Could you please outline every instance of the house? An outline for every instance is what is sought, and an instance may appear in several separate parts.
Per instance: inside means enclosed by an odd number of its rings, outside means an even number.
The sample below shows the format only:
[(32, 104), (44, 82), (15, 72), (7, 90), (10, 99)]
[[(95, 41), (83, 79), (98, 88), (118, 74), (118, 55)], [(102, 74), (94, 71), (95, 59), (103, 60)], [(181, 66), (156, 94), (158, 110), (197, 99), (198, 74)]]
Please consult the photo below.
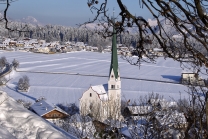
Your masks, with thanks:
[(91, 51), (92, 47), (93, 46), (86, 46), (85, 50), (86, 48), (86, 51)]
[(37, 47), (37, 52), (42, 53), (46, 53), (46, 54), (50, 52), (50, 48), (46, 47)]
[(102, 122), (106, 120), (108, 117), (112, 117), (113, 119), (117, 119), (121, 120), (123, 118), (121, 115), (121, 84), (120, 73), (118, 65), (117, 45), (116, 44), (116, 33), (114, 28), (114, 34), (112, 40), (112, 53), (109, 74), (108, 84), (99, 85), (91, 86), (85, 91), (80, 99), (80, 114), (83, 115), (91, 115), (97, 120)]
[(11, 39), (6, 39), (3, 41), (3, 45), (8, 46), (9, 46), (9, 41), (10, 43)]
[(91, 51), (98, 52), (98, 47), (91, 47)]
[(200, 77), (199, 77), (198, 73), (189, 71), (183, 71), (181, 75), (181, 80), (182, 84), (190, 84), (194, 85), (205, 86), (205, 84), (204, 80)]
[(163, 50), (158, 48), (154, 48), (153, 50), (154, 54), (160, 57), (162, 57), (164, 54)]
[(67, 46), (70, 46), (71, 44), (71, 42), (69, 41), (63, 43)]
[(37, 39), (33, 39), (29, 40), (29, 45), (33, 45), (32, 46), (39, 44), (38, 43)]
[(24, 46), (24, 50), (29, 51), (33, 51), (34, 50), (34, 46), (26, 45), (28, 46)]
[(127, 106), (124, 110), (124, 114), (125, 112), (126, 116), (140, 116), (150, 114), (148, 113), (152, 112), (152, 106), (150, 105), (142, 105), (138, 106)]
[(16, 43), (18, 42), (14, 41), (11, 40), (9, 43), (9, 46), (16, 46)]
[(2, 44), (0, 44), (0, 49), (5, 50), (6, 49), (6, 45)]
[(38, 40), (38, 44), (41, 44), (39, 45), (44, 44), (47, 42), (44, 40)]
[(38, 115), (46, 119), (50, 119), (65, 118), (69, 116), (68, 113), (67, 113), (61, 109), (57, 106), (52, 104), (49, 104), (43, 100), (41, 100), (33, 104), (30, 108)]
[(85, 48), (84, 42), (78, 42), (74, 45), (80, 48)]
[(24, 41), (18, 41), (16, 44), (17, 47), (24, 47)]

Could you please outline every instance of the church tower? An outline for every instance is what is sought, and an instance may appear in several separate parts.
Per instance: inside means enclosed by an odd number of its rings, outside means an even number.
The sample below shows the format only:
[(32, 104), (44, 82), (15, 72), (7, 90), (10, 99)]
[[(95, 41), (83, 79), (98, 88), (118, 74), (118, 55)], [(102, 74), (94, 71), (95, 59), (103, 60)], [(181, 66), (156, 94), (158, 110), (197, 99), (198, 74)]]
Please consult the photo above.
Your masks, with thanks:
[(108, 96), (111, 104), (110, 105), (111, 108), (109, 108), (110, 110), (109, 112), (111, 113), (110, 116), (113, 113), (117, 115), (117, 116), (115, 117), (120, 116), (121, 102), (121, 85), (120, 74), (118, 64), (117, 47), (117, 45), (116, 40), (117, 42), (116, 36), (116, 32), (114, 27), (113, 29), (112, 47), (111, 61), (109, 74), (108, 87)]

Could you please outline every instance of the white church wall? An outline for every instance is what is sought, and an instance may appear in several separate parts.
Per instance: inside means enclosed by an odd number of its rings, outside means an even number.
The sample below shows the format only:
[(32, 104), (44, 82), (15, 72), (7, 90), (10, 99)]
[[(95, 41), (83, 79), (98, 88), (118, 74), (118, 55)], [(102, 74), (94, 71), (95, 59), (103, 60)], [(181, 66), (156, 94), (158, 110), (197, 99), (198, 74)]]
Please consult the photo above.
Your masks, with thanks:
[(91, 87), (85, 92), (84, 92), (80, 100), (80, 105), (81, 115), (86, 115), (90, 113), (91, 113), (92, 109), (98, 109), (94, 107), (98, 107), (100, 104), (100, 100), (98, 95)]

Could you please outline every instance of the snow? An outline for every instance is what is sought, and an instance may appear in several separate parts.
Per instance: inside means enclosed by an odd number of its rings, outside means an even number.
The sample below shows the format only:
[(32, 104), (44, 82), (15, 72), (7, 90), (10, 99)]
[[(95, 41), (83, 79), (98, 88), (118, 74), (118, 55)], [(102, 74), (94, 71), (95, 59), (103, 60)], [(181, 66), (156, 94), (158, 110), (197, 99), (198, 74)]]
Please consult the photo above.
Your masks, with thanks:
[(4, 138), (4, 139), (8, 138), (11, 139), (15, 138), (20, 139), (29, 139), (38, 138), (45, 139), (49, 138), (58, 139), (65, 139), (70, 138), (70, 137), (63, 134), (54, 128), (46, 121), (40, 117), (25, 108), (21, 105), (17, 103), (14, 99), (10, 97), (4, 92), (0, 92), (0, 101), (1, 99), (0, 108), (0, 112), (1, 110), (0, 117), (0, 137)]
[[(79, 52), (59, 54), (45, 54), (21, 52), (11, 52), (1, 51), (0, 55), (4, 56), (11, 62), (15, 57), (20, 63), (20, 67), (18, 68), (18, 72), (10, 75), (11, 80), (7, 84), (7, 86), (2, 87), (2, 90), (6, 91), (10, 96), (16, 99), (21, 99), (33, 102), (41, 96), (45, 97), (47, 102), (56, 104), (59, 103), (74, 103), (79, 104), (79, 100), (84, 92), (91, 86), (102, 84), (106, 84), (108, 81), (111, 53), (105, 53), (104, 54), (93, 52)], [(131, 65), (127, 62), (119, 57), (119, 66), (121, 78), (122, 99), (126, 100), (130, 99), (133, 101), (139, 100), (139, 96), (143, 96), (153, 92), (164, 96), (167, 100), (183, 98), (189, 95), (185, 92), (188, 90), (186, 86), (179, 84), (182, 70), (179, 63), (170, 59), (158, 58), (157, 62), (156, 64), (146, 63), (142, 63), (141, 67)], [(16, 91), (16, 86), (18, 81), (23, 75), (27, 75), (29, 77), (31, 86), (29, 92), (25, 93)], [(173, 82), (173, 83), (156, 82), (141, 80), (139, 79), (148, 79), (153, 80)]]
[(15, 137), (4, 128), (0, 125), (0, 139), (17, 139)]
[(68, 114), (62, 110), (57, 106), (52, 104), (51, 105), (47, 103), (43, 100), (41, 100), (37, 102), (30, 107), (40, 116), (42, 116), (52, 111), (52, 110), (56, 110), (66, 114), (67, 116)]
[(104, 94), (109, 91), (107, 89), (107, 84), (103, 84), (105, 85), (100, 85), (92, 86), (92, 89), (98, 93), (99, 95)]
[(152, 106), (144, 105), (140, 106), (128, 106), (128, 108), (132, 115), (133, 114), (147, 114), (151, 112), (152, 110)]

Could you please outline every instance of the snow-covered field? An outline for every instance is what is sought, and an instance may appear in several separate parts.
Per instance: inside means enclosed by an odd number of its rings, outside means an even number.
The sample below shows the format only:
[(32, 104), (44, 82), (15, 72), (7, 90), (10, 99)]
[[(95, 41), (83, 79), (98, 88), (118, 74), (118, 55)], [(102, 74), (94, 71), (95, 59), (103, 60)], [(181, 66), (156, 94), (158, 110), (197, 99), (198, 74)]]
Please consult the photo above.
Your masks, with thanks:
[[(108, 76), (109, 72), (111, 53), (82, 52), (78, 52), (62, 54), (54, 54), (50, 55), (24, 52), (12, 52), (0, 51), (0, 56), (4, 56), (11, 62), (15, 58), (20, 62), (20, 66), (18, 69), (19, 72), (13, 72), (10, 76), (11, 80), (6, 84), (8, 85), (0, 89), (7, 92), (11, 96), (16, 99), (22, 99), (26, 100), (33, 101), (43, 95), (49, 102), (54, 103), (78, 103), (82, 93), (90, 87), (90, 85), (94, 85), (103, 84), (107, 83), (108, 79), (107, 77), (85, 76), (79, 74), (88, 74), (101, 75)], [(170, 59), (159, 58), (156, 64), (145, 63), (144, 62), (140, 68), (136, 66), (131, 65), (126, 61), (119, 58), (119, 64), (121, 75), (121, 77), (139, 78), (163, 81), (180, 82), (180, 78), (182, 70), (179, 63), (174, 61)], [(145, 95), (152, 92), (158, 93), (162, 95), (167, 99), (172, 99), (170, 98), (178, 99), (181, 97), (187, 97), (187, 93), (184, 91), (188, 89), (185, 86), (178, 84), (165, 83), (148, 81), (129, 79), (122, 79), (122, 93), (123, 99), (139, 99), (140, 95)], [(23, 75), (27, 75), (29, 77), (31, 86), (29, 92), (25, 93), (17, 92), (15, 88), (18, 81)], [(74, 73), (79, 75), (74, 75), (64, 74), (62, 73)], [(33, 73), (35, 72), (46, 72), (44, 73)]]

